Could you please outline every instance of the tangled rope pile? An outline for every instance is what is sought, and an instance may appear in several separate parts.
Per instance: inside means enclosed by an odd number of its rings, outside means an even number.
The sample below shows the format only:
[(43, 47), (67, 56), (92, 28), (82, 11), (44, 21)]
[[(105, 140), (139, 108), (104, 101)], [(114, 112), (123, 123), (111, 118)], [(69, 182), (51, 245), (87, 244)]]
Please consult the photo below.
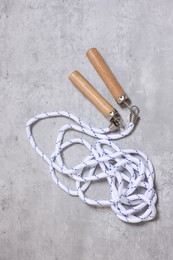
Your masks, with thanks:
[[(134, 123), (129, 123), (128, 127), (123, 132), (115, 133), (110, 132), (109, 128), (101, 129), (102, 128), (97, 129), (83, 122), (77, 117), (67, 112), (61, 111), (63, 112), (53, 112), (40, 114), (30, 119), (26, 125), (26, 130), (28, 138), (32, 146), (35, 150), (50, 166), (50, 173), (55, 183), (64, 191), (73, 196), (77, 196), (87, 204), (97, 206), (110, 207), (120, 219), (126, 222), (135, 223), (151, 220), (155, 217), (156, 213), (155, 202), (156, 204), (157, 196), (154, 187), (154, 172), (152, 164), (148, 157), (143, 153), (137, 150), (128, 149), (122, 150), (116, 145), (114, 144), (112, 140), (120, 139), (131, 133), (134, 127)], [(55, 150), (50, 157), (40, 150), (36, 143), (32, 134), (32, 125), (42, 119), (49, 118), (52, 117), (67, 117), (78, 124), (65, 124), (59, 131), (56, 142)], [(64, 162), (62, 155), (63, 151), (73, 144), (82, 144), (89, 150), (89, 154), (81, 163), (70, 169), (68, 169)], [(107, 180), (110, 190), (110, 200), (95, 200), (88, 198), (85, 194), (86, 191), (92, 183), (103, 179)], [(63, 138), (65, 134), (70, 129), (71, 129), (88, 135), (97, 139), (95, 147), (82, 138), (77, 138), (69, 140), (63, 143)], [(76, 190), (72, 190), (62, 183), (56, 175), (56, 171), (67, 176), (76, 182)], [(98, 168), (100, 169), (99, 173), (95, 173)], [(86, 170), (88, 174), (86, 177)]]

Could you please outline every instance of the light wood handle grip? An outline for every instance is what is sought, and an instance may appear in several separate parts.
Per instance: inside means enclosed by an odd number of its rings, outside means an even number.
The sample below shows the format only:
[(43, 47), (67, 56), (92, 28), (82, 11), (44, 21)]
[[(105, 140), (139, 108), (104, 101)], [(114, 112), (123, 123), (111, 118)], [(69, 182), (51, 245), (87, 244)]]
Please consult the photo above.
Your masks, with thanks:
[(104, 98), (104, 97), (100, 95), (96, 89), (77, 71), (75, 71), (71, 73), (69, 77), (70, 81), (81, 91), (83, 95), (89, 99), (102, 113), (103, 115), (107, 117), (110, 116), (110, 111), (111, 113), (114, 109), (113, 106), (108, 103)]
[(88, 50), (86, 54), (92, 64), (102, 79), (105, 83), (112, 95), (115, 99), (118, 103), (118, 101), (120, 97), (125, 95), (125, 93), (124, 91), (109, 68), (100, 54), (97, 50), (96, 48), (92, 48)]

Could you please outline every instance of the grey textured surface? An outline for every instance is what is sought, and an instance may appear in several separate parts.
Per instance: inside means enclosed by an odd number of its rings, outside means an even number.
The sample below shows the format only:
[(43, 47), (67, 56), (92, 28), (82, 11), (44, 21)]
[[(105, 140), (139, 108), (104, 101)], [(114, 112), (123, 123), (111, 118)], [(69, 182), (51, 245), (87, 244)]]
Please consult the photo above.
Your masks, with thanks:
[[(173, 1), (169, 0), (152, 1), (148, 0), (144, 1), (88, 0), (81, 1), (31, 0), (0, 0), (0, 110), (1, 114), (0, 127), (0, 163), (1, 167), (0, 180), (0, 260), (42, 259), (59, 260), (119, 259), (123, 260), (130, 259), (138, 260), (155, 259), (173, 259), (173, 223), (172, 219), (173, 209), (172, 205), (173, 193), (173, 167), (172, 136), (173, 122), (172, 118), (173, 76)], [(28, 143), (25, 132), (25, 123), (32, 116), (44, 111), (67, 110), (79, 116), (84, 120), (100, 127), (107, 126), (107, 122), (97, 111), (71, 84), (68, 80), (68, 75), (75, 69), (80, 70), (104, 95), (107, 99), (113, 102), (112, 98), (85, 56), (85, 52), (93, 46), (99, 49), (135, 104), (141, 107), (141, 120), (134, 134), (118, 143), (122, 148), (134, 148), (139, 149), (147, 153), (155, 164), (157, 190), (159, 198), (157, 207), (158, 211), (157, 219), (148, 223), (137, 225), (130, 225), (119, 221), (110, 209), (98, 209), (87, 206), (77, 198), (70, 197), (56, 187), (49, 175), (49, 168), (35, 152)], [(42, 122), (34, 128), (34, 132), (40, 146), (49, 154), (53, 151), (57, 130), (66, 121), (57, 119)], [(78, 148), (67, 152), (66, 156), (69, 163), (74, 163), (83, 158), (85, 151)], [(94, 189), (92, 194), (98, 193)]]

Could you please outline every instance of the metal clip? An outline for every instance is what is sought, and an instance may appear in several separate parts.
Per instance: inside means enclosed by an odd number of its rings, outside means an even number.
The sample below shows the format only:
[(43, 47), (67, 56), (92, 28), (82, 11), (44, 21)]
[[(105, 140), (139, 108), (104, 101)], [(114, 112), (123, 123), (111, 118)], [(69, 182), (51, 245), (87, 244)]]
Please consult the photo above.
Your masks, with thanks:
[(128, 101), (127, 98), (128, 100), (127, 96), (126, 98), (122, 98), (122, 102), (130, 111), (130, 122), (133, 122), (131, 123), (136, 124), (139, 117), (140, 109), (135, 105), (131, 106)]
[(139, 113), (140, 111), (138, 107), (136, 106), (132, 106), (130, 109), (131, 113), (130, 114), (130, 122), (133, 122), (131, 123), (136, 124), (139, 117)]
[(123, 125), (122, 120), (120, 115), (116, 109), (114, 109), (114, 110), (110, 112), (109, 120), (111, 124), (110, 124), (109, 128), (111, 132), (112, 131), (119, 130), (122, 126), (123, 128)]

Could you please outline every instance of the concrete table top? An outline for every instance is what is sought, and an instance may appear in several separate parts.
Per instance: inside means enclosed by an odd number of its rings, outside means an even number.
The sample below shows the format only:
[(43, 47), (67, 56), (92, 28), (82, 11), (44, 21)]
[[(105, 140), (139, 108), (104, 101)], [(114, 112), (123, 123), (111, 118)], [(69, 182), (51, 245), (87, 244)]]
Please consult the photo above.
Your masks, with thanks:
[[(83, 260), (118, 259), (147, 260), (152, 259), (169, 260), (173, 259), (173, 222), (172, 218), (173, 210), (172, 204), (173, 194), (173, 144), (172, 140), (173, 118), (173, 69), (173, 0), (158, 1), (76, 0), (49, 0), (15, 0), (11, 1), (1, 0), (0, 5), (0, 122), (0, 166), (0, 260)], [(68, 196), (54, 184), (49, 174), (49, 167), (32, 149), (27, 139), (25, 131), (25, 124), (30, 117), (45, 111), (54, 111), (63, 110), (71, 112), (97, 127), (107, 127), (108, 123), (92, 104), (81, 95), (68, 80), (68, 75), (75, 69), (79, 70), (104, 96), (108, 100), (127, 118), (128, 112), (122, 112), (85, 56), (85, 52), (92, 47), (96, 47), (102, 54), (133, 103), (139, 106), (141, 111), (141, 119), (134, 133), (126, 139), (117, 142), (120, 147), (143, 150), (150, 157), (155, 167), (156, 177), (156, 187), (158, 195), (157, 218), (151, 222), (133, 225), (124, 223), (118, 219), (110, 209), (103, 209), (87, 206), (77, 198)], [(36, 139), (40, 146), (46, 153), (52, 155), (58, 130), (67, 120), (63, 119), (48, 119), (35, 126), (33, 131)], [(79, 146), (72, 148), (64, 154), (68, 165), (73, 165), (83, 159), (87, 152)], [(94, 186), (89, 193), (93, 196), (104, 196), (105, 190), (104, 183)]]

